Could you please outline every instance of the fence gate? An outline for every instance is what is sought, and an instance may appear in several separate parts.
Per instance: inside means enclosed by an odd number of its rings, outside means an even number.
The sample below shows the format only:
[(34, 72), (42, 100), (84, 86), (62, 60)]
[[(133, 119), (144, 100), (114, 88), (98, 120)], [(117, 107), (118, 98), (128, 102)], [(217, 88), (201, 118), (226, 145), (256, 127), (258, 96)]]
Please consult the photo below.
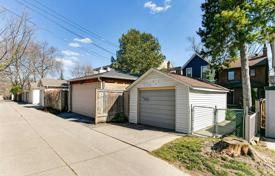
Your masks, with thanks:
[(216, 107), (200, 106), (192, 106), (191, 115), (191, 129), (193, 134), (204, 136), (215, 137), (219, 137), (232, 134), (237, 136), (240, 137), (244, 137), (244, 123), (243, 119), (244, 113), (243, 109), (220, 109)]
[(123, 113), (124, 105), (123, 95), (123, 91), (108, 90), (98, 89), (96, 91), (96, 112), (95, 123), (97, 123), (109, 121), (118, 113)]

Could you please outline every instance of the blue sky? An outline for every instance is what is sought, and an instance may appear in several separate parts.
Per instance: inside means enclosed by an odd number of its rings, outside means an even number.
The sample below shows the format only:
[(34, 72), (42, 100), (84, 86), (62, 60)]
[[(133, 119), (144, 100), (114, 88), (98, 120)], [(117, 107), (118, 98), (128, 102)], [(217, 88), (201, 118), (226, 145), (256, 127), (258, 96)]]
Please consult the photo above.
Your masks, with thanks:
[[(118, 46), (118, 40), (122, 34), (127, 32), (131, 28), (135, 28), (141, 31), (150, 33), (157, 37), (161, 45), (163, 54), (170, 60), (174, 66), (179, 66), (184, 64), (192, 54), (190, 43), (187, 38), (190, 37), (197, 37), (196, 32), (201, 24), (201, 13), (200, 5), (204, 0), (111, 0), (57, 0), (0, 0), (0, 4), (13, 11), (19, 14), (25, 9), (29, 13), (31, 20), (37, 25), (35, 39), (42, 41), (46, 40), (51, 45), (59, 49), (60, 57), (64, 60), (66, 68), (66, 77), (69, 77), (69, 71), (75, 62), (79, 62), (85, 64), (90, 64), (94, 67), (109, 64), (111, 55), (116, 52), (117, 47), (101, 40), (108, 41)], [(41, 8), (38, 1), (84, 27), (93, 33), (86, 33), (58, 20), (55, 18), (56, 23), (63, 26), (77, 34), (78, 36), (72, 34), (52, 22), (48, 21), (45, 17), (33, 10), (31, 10), (18, 2), (30, 3)], [(107, 52), (98, 47), (103, 47)], [(52, 18), (48, 13), (47, 17)], [(40, 8), (40, 13), (44, 13)]]

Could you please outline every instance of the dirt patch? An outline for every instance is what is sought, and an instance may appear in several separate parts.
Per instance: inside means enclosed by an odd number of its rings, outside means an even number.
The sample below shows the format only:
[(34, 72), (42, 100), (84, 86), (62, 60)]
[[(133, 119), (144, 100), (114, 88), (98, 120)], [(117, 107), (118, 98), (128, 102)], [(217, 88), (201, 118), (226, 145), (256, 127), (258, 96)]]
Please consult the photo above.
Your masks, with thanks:
[[(249, 156), (230, 157), (226, 154), (213, 149), (214, 145), (220, 142), (220, 139), (206, 138), (194, 137), (190, 136), (186, 136), (178, 139), (167, 144), (155, 151), (153, 151), (153, 155), (154, 155), (168, 161), (169, 162), (179, 168), (185, 171), (188, 170), (191, 175), (219, 175), (223, 176), (230, 175), (271, 175), (275, 172), (261, 160), (255, 160)], [(260, 152), (265, 152), (257, 150), (261, 154)]]

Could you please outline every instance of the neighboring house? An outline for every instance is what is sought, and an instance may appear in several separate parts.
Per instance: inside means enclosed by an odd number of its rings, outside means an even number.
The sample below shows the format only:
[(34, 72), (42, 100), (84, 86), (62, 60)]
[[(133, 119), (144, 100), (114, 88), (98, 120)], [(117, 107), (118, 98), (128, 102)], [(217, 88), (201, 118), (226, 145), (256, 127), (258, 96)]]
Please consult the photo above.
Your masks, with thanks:
[(180, 66), (176, 67), (171, 68), (169, 72), (175, 74), (182, 75), (182, 67)]
[(204, 59), (200, 56), (196, 54), (195, 54), (183, 65), (182, 70), (182, 75), (190, 77), (197, 79), (202, 79), (202, 80), (206, 79), (205, 74), (206, 72), (209, 68), (209, 62)]
[[(130, 86), (127, 89), (130, 95), (129, 106), (129, 123), (138, 123), (173, 130), (184, 133), (190, 133), (192, 125), (194, 131), (213, 125), (214, 118), (213, 110), (209, 113), (193, 113), (193, 126), (191, 122), (191, 107), (198, 106), (216, 107), (222, 109), (226, 109), (227, 107), (226, 98), (228, 89), (218, 85), (210, 83), (180, 75), (162, 72), (155, 69), (151, 69), (143, 75)], [(218, 114), (218, 121), (220, 122), (225, 120), (225, 112), (223, 112)]]
[[(96, 74), (103, 73), (114, 70), (112, 67), (112, 65), (105, 65), (107, 66), (98, 67), (93, 69), (95, 75)], [(160, 70), (165, 69), (169, 69), (173, 68), (173, 66), (170, 61), (166, 60), (164, 60), (157, 69)]]
[(107, 72), (113, 70), (111, 67), (111, 65), (108, 65), (104, 66), (96, 68), (93, 69), (94, 74), (97, 74)]
[(136, 77), (113, 70), (101, 73), (83, 77), (78, 78), (69, 80), (70, 86), (70, 97), (69, 110), (76, 113), (94, 118), (95, 118), (96, 114), (96, 106), (97, 102), (96, 93), (97, 90), (119, 91), (123, 91), (133, 82), (137, 79)]
[(40, 98), (39, 105), (43, 107), (57, 109), (55, 110), (63, 111), (67, 110), (68, 104), (68, 85), (67, 81), (63, 80), (49, 79), (41, 79), (38, 83), (38, 85), (37, 85), (40, 90)]
[[(243, 102), (242, 86), (241, 69), (241, 64), (240, 59), (236, 61), (231, 63), (229, 68), (225, 68), (219, 73), (218, 78), (218, 84), (219, 84), (231, 90), (229, 94), (228, 95), (228, 104), (236, 105), (240, 106)], [(249, 57), (250, 78), (253, 97), (258, 98), (256, 99), (264, 98), (265, 96), (264, 87), (269, 85), (269, 80), (268, 82), (269, 74), (269, 70), (267, 52), (264, 52), (263, 55), (250, 58)]]

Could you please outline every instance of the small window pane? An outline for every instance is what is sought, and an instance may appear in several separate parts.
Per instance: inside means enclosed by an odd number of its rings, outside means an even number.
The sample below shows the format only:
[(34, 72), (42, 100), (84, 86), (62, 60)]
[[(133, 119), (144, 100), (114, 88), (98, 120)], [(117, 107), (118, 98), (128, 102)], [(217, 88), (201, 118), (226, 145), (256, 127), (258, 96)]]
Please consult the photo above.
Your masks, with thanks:
[(186, 76), (191, 77), (192, 77), (192, 68), (186, 68)]
[(228, 71), (228, 80), (234, 80), (235, 76), (235, 72), (233, 71)]
[(208, 67), (206, 66), (202, 66), (201, 69), (201, 77), (202, 79), (206, 79), (206, 73), (208, 69)]
[(255, 76), (256, 74), (256, 70), (254, 69), (250, 69), (250, 76)]

